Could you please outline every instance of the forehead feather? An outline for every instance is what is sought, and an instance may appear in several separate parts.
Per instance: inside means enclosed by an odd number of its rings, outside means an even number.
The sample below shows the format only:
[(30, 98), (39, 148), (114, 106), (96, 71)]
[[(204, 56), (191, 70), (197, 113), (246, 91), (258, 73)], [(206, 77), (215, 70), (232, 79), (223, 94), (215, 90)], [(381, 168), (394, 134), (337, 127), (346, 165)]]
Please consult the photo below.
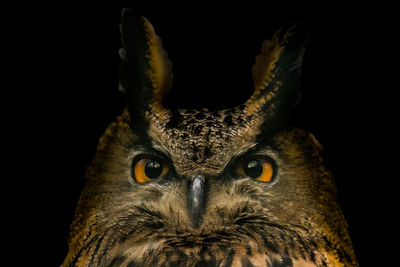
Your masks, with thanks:
[(222, 171), (229, 161), (232, 156), (254, 145), (256, 138), (259, 133), (259, 127), (253, 127), (261, 125), (261, 118), (254, 117), (250, 120), (243, 113), (236, 110), (226, 110), (215, 112), (204, 109), (202, 110), (177, 110), (162, 114), (148, 113), (149, 127), (148, 134), (151, 138), (154, 146), (161, 146), (167, 151), (174, 163), (176, 168), (183, 173), (200, 168), (205, 168), (215, 173)]

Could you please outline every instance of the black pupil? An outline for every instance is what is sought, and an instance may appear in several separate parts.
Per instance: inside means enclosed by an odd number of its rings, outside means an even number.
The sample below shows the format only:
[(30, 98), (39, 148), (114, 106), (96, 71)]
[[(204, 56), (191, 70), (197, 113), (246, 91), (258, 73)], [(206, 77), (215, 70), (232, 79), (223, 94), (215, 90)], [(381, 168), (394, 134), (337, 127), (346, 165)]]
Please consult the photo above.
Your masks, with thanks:
[(258, 160), (251, 160), (246, 163), (243, 166), (245, 174), (251, 177), (252, 178), (257, 178), (260, 176), (261, 176), (263, 170), (262, 163)]
[(151, 160), (146, 164), (145, 168), (145, 172), (146, 176), (152, 179), (154, 179), (160, 176), (162, 172), (162, 164), (155, 160)]

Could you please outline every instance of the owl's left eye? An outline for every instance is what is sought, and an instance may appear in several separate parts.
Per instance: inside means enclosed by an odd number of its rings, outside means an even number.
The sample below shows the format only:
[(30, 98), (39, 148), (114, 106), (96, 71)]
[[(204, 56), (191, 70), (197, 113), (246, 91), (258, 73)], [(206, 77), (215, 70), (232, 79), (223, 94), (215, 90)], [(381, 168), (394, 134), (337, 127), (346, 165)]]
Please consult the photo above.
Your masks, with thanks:
[(142, 159), (137, 161), (134, 166), (133, 175), (136, 182), (141, 183), (145, 183), (158, 178), (164, 175), (168, 170), (168, 165), (162, 161), (157, 159), (148, 158), (144, 158)]
[(275, 169), (273, 161), (271, 159), (261, 158), (252, 158), (254, 159), (245, 160), (240, 163), (242, 164), (239, 164), (237, 169), (239, 173), (240, 173), (249, 177), (256, 180), (264, 182), (271, 182), (275, 174)]

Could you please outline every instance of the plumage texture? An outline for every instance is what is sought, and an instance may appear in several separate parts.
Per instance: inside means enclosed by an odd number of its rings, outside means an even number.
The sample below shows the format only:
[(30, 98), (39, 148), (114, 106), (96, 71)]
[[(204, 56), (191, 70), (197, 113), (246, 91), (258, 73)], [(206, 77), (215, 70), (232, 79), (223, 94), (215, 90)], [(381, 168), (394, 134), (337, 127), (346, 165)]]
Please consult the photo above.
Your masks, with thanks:
[[(220, 111), (196, 110), (167, 110), (162, 105), (162, 99), (172, 80), (169, 61), (148, 21), (142, 18), (136, 18), (128, 11), (124, 11), (121, 25), (124, 47), (122, 51), (121, 83), (128, 98), (128, 106), (100, 139), (95, 158), (87, 170), (85, 187), (80, 198), (69, 236), (69, 252), (62, 266), (304, 266), (358, 266), (347, 230), (347, 224), (337, 203), (334, 180), (324, 167), (319, 153), (322, 147), (312, 135), (300, 129), (288, 127), (283, 121), (298, 100), (300, 67), (307, 35), (293, 25), (282, 29), (263, 48), (262, 54), (257, 57), (253, 72), (255, 91), (249, 100), (237, 107)], [(145, 183), (138, 183), (131, 174), (135, 159), (150, 155), (162, 159), (170, 168), (166, 175)], [(270, 182), (261, 182), (237, 171), (237, 165), (250, 157), (266, 157), (274, 162), (274, 179)], [(132, 42), (137, 31), (139, 45)]]

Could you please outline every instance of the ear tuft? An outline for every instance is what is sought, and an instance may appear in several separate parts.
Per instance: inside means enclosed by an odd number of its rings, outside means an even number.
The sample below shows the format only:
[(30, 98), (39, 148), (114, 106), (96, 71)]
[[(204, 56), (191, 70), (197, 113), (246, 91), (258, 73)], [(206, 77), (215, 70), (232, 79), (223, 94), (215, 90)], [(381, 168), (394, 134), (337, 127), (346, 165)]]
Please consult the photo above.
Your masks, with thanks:
[(288, 24), (280, 28), (273, 36), (271, 40), (266, 40), (262, 46), (262, 52), (256, 58), (256, 62), (253, 66), (252, 71), (253, 79), (255, 90), (252, 98), (256, 98), (262, 95), (263, 92), (267, 92), (269, 88), (267, 87), (277, 78), (277, 74), (286, 74), (300, 69), (305, 49), (305, 45), (308, 39), (308, 32), (306, 31), (304, 23), (288, 23)]
[(128, 103), (131, 112), (136, 113), (134, 117), (141, 116), (145, 110), (151, 110), (154, 112), (159, 112), (163, 110), (162, 102), (165, 95), (170, 89), (172, 85), (172, 63), (168, 58), (168, 54), (163, 48), (162, 41), (156, 34), (152, 25), (146, 18), (135, 16), (131, 8), (124, 8), (121, 13), (121, 22), (120, 26), (122, 47), (119, 51), (122, 62), (120, 65), (119, 86), (120, 90), (128, 95)]
[(245, 105), (250, 113), (266, 112), (268, 116), (278, 118), (282, 121), (287, 117), (292, 109), (298, 102), (300, 95), (300, 79), (301, 67), (306, 44), (309, 35), (304, 23), (289, 23), (282, 27), (273, 35), (272, 39), (264, 42), (262, 46), (262, 52), (256, 57), (256, 61), (252, 69), (253, 80), (254, 84), (254, 92)]

